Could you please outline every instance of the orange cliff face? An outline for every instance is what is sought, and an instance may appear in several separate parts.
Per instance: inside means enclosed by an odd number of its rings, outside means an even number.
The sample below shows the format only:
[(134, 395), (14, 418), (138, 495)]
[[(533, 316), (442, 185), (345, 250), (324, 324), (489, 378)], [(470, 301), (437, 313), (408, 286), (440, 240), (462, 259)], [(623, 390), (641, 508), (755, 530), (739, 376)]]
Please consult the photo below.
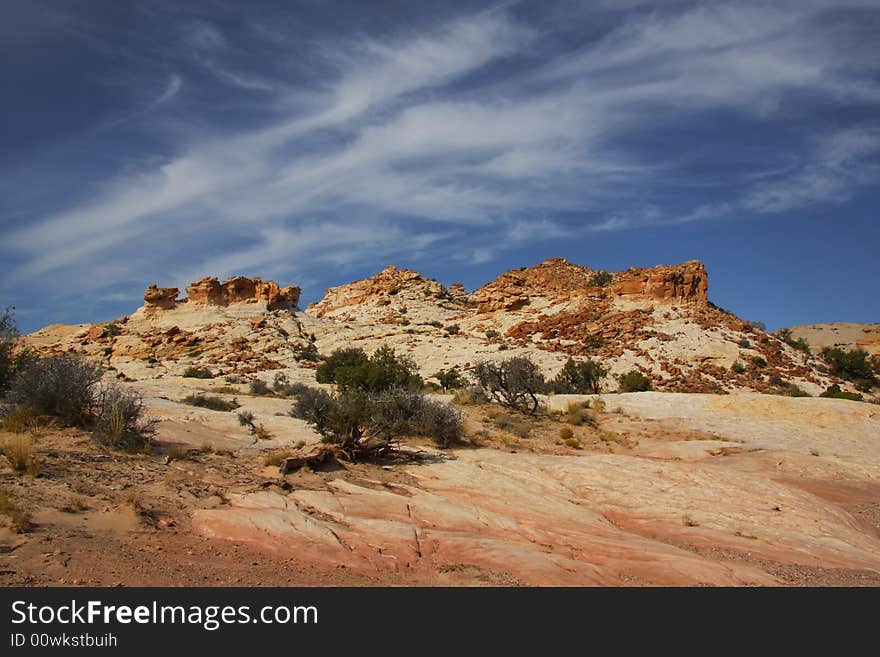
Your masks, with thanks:
[(708, 301), (708, 277), (704, 266), (698, 260), (671, 266), (660, 266), (648, 269), (630, 269), (613, 275), (611, 282), (607, 287), (595, 286), (592, 280), (597, 271), (584, 266), (573, 264), (562, 258), (552, 258), (530, 268), (508, 271), (472, 294), (471, 301), (476, 304), (478, 313), (489, 313), (501, 310), (514, 310), (526, 306), (533, 297), (543, 297), (555, 302), (575, 297), (606, 297), (610, 295), (637, 300), (700, 304), (705, 305)]
[(224, 306), (234, 303), (252, 301), (264, 302), (269, 310), (286, 308), (293, 309), (298, 305), (301, 289), (297, 286), (280, 287), (275, 281), (265, 281), (259, 278), (251, 278), (237, 276), (228, 279), (222, 283), (215, 277), (206, 277), (189, 285), (186, 289), (188, 297), (182, 300), (177, 300), (179, 293), (178, 288), (160, 288), (152, 283), (144, 293), (144, 311), (148, 315), (174, 308), (183, 303), (210, 306)]

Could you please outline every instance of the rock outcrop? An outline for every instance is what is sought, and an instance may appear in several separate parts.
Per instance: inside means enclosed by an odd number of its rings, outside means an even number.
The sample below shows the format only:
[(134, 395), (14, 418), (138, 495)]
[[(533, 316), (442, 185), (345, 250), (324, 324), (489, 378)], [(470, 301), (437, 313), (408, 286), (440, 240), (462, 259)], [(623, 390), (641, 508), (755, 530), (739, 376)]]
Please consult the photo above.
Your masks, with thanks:
[(417, 272), (406, 269), (399, 269), (392, 265), (372, 277), (328, 289), (321, 301), (310, 305), (307, 310), (311, 316), (320, 318), (339, 310), (361, 305), (380, 306), (391, 306), (392, 299), (427, 300), (443, 300), (450, 299), (450, 293), (443, 285), (436, 281), (427, 279)]
[(166, 310), (174, 308), (179, 294), (178, 288), (159, 288), (155, 283), (151, 283), (146, 290), (144, 294), (145, 310), (148, 314), (155, 311)]
[(708, 278), (704, 265), (698, 261), (690, 261), (676, 266), (660, 266), (649, 269), (630, 269), (616, 275), (611, 285), (612, 290), (619, 296), (639, 298), (656, 301), (666, 301), (678, 303), (691, 303), (705, 305), (708, 301)]
[(252, 300), (265, 302), (269, 310), (285, 308), (295, 308), (299, 301), (301, 290), (298, 286), (289, 286), (282, 288), (274, 281), (264, 281), (259, 278), (249, 278), (242, 276), (235, 276), (221, 283), (216, 277), (207, 277), (193, 283), (186, 288), (189, 303), (208, 305), (224, 306), (233, 303), (244, 302)]

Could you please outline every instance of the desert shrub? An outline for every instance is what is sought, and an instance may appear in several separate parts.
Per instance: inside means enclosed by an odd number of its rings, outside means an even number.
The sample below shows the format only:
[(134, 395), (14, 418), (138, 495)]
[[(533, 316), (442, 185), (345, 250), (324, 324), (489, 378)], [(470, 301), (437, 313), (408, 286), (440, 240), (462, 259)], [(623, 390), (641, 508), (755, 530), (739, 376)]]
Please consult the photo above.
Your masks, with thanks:
[(792, 333), (791, 329), (786, 328), (777, 331), (775, 335), (781, 340), (790, 346), (808, 355), (811, 354), (810, 346), (804, 338), (795, 338)]
[(604, 344), (604, 340), (600, 336), (596, 335), (592, 335), (586, 337), (583, 342), (584, 347), (590, 349), (600, 349)]
[(13, 403), (26, 407), (36, 414), (53, 416), (70, 425), (85, 425), (94, 417), (97, 410), (99, 384), (103, 373), (100, 367), (75, 354), (63, 354), (57, 356), (33, 358), (24, 369), (17, 372), (11, 386), (9, 396)]
[(445, 328), (446, 332), (451, 335), (455, 335), (460, 333), (460, 326), (455, 324), (451, 324), (453, 325), (447, 325)]
[(492, 329), (485, 331), (485, 335), (487, 339), (491, 340), (496, 339), (500, 337), (500, 333), (496, 330)]
[(250, 411), (241, 411), (237, 413), (237, 418), (240, 426), (246, 426), (250, 428), (254, 428), (254, 422), (255, 418), (254, 414)]
[(599, 394), (601, 380), (607, 376), (607, 369), (599, 363), (589, 360), (582, 362), (577, 362), (570, 357), (561, 370), (554, 379), (549, 382), (549, 389), (558, 394)]
[(751, 343), (748, 339), (742, 338), (738, 343), (741, 348), (747, 349), (751, 347)]
[(498, 363), (486, 362), (479, 363), (474, 367), (473, 374), (476, 383), (487, 397), (505, 406), (535, 415), (538, 408), (537, 395), (544, 391), (546, 384), (543, 375), (536, 364), (528, 357), (521, 356), (509, 358)]
[(14, 351), (15, 341), (18, 336), (18, 331), (13, 319), (13, 312), (10, 307), (0, 311), (0, 393), (3, 393), (8, 387), (15, 373), (16, 361)]
[(443, 326), (442, 322), (438, 321), (435, 320), (427, 323), (428, 326), (431, 326), (435, 328), (443, 328)]
[(650, 379), (645, 375), (637, 370), (633, 370), (619, 377), (620, 392), (634, 392), (649, 391), (653, 388)]
[(871, 363), (868, 359), (868, 355), (866, 351), (859, 349), (848, 351), (838, 348), (824, 348), (821, 355), (829, 365), (830, 371), (833, 375), (853, 382), (859, 390), (867, 392), (873, 387), (879, 385), (880, 381), (875, 374)]
[(735, 361), (730, 368), (733, 373), (738, 374), (742, 374), (746, 372), (746, 366), (740, 361)]
[(750, 362), (757, 368), (763, 368), (767, 367), (767, 361), (763, 357), (756, 355), (750, 356)]
[(225, 400), (221, 397), (208, 395), (195, 394), (186, 396), (182, 401), (182, 403), (217, 411), (230, 411), (239, 408), (240, 404), (234, 399), (230, 401)]
[(559, 432), (559, 436), (562, 441), (566, 441), (573, 438), (573, 430), (569, 427), (562, 427)]
[(441, 370), (434, 374), (434, 378), (437, 379), (441, 387), (446, 391), (461, 388), (466, 382), (457, 369), (453, 368), (446, 370)]
[(39, 473), (39, 464), (32, 452), (33, 440), (31, 436), (22, 434), (7, 438), (2, 444), (2, 452), (8, 461), (11, 468), (16, 472), (28, 472), (34, 476)]
[(865, 401), (861, 394), (843, 391), (838, 384), (834, 384), (826, 389), (824, 392), (820, 394), (820, 397), (827, 398), (843, 399), (855, 401)]
[(604, 271), (595, 271), (592, 275), (588, 283), (589, 286), (598, 287), (604, 287), (611, 283), (613, 276), (610, 272)]
[(189, 366), (183, 371), (182, 376), (186, 378), (209, 379), (213, 378), (213, 374), (208, 368), (201, 368), (193, 366)]
[(273, 394), (271, 390), (266, 382), (260, 379), (251, 382), (249, 388), (249, 392), (254, 395), (264, 396)]
[(39, 417), (34, 414), (32, 410), (25, 406), (17, 405), (8, 410), (0, 420), (0, 430), (12, 433), (36, 433), (40, 425)]
[(348, 348), (337, 350), (323, 363), (316, 370), (316, 380), (320, 383), (336, 383), (339, 389), (343, 391), (356, 389), (368, 392), (379, 392), (398, 387), (421, 389), (423, 382), (416, 372), (416, 366), (412, 360), (404, 356), (399, 356), (388, 345), (378, 348), (369, 358), (361, 349)]
[(266, 429), (262, 423), (257, 424), (254, 414), (250, 411), (241, 411), (236, 415), (240, 426), (247, 427), (249, 432), (258, 440), (266, 440), (272, 437), (270, 432)]
[(766, 332), (766, 325), (764, 322), (756, 321), (749, 321), (748, 326), (753, 330), (758, 330), (762, 332)]
[(0, 515), (4, 515), (8, 517), (13, 530), (19, 533), (26, 533), (32, 530), (34, 526), (29, 512), (18, 504), (13, 499), (6, 491), (0, 489)]
[(565, 445), (571, 448), (576, 449), (582, 449), (582, 446), (580, 440), (574, 437), (563, 440)]
[(446, 447), (460, 439), (462, 431), (461, 415), (452, 408), (407, 388), (394, 388), (377, 393), (356, 389), (340, 391), (333, 397), (321, 389), (312, 388), (299, 393), (290, 414), (312, 424), (325, 442), (336, 446), (349, 458), (355, 459), (384, 454), (393, 448), (392, 440), (407, 435), (429, 436), (439, 447)]
[(99, 408), (92, 432), (93, 438), (99, 443), (115, 449), (124, 449), (130, 451), (143, 450), (148, 447), (150, 438), (155, 432), (156, 421), (144, 419), (143, 397), (137, 391), (125, 389), (117, 385), (109, 385), (102, 389), (99, 396)]
[(325, 390), (300, 384), (292, 384), (292, 394), (296, 395), (296, 400), (289, 414), (294, 417), (304, 420), (313, 425), (316, 431), (323, 436), (326, 426), (326, 420), (331, 406), (332, 398)]

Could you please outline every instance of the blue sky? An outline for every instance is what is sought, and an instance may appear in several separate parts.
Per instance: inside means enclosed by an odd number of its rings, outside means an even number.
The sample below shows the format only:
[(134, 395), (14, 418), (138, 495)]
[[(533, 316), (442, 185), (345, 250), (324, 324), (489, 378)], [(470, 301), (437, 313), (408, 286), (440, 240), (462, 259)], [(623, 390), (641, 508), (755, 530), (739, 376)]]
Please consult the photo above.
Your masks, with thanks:
[(880, 321), (878, 278), (880, 171), (880, 0), (691, 2), (634, 0), (480, 3), (265, 1), (145, 2), (6, 0), (0, 6), (0, 307), (14, 304), (19, 327), (30, 331), (50, 322), (102, 321), (134, 310), (147, 283), (181, 287), (202, 276), (252, 275), (302, 285), (306, 302), (319, 298), (326, 287), (367, 276), (389, 264), (414, 268), (428, 276), (474, 288), (506, 270), (555, 256), (609, 270), (701, 259), (710, 271), (710, 299), (725, 308), (773, 327), (821, 321)]

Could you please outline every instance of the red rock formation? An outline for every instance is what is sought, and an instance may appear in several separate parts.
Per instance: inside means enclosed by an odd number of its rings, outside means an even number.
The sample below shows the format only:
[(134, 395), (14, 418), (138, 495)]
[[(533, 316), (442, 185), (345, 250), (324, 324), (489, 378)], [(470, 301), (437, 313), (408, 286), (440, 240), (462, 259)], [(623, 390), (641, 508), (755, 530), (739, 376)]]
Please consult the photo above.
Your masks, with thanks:
[(629, 269), (616, 275), (610, 288), (619, 296), (685, 303), (706, 304), (708, 300), (708, 278), (704, 265), (698, 261), (690, 261), (679, 265), (654, 267), (650, 269)]
[(299, 300), (301, 289), (297, 286), (288, 286), (281, 289), (275, 281), (264, 281), (259, 278), (249, 278), (241, 276), (237, 276), (226, 280), (221, 284), (216, 277), (207, 277), (193, 283), (186, 288), (189, 303), (208, 305), (218, 305), (223, 306), (233, 303), (254, 300), (265, 302), (269, 310), (295, 307)]
[(707, 303), (707, 275), (702, 263), (694, 261), (672, 266), (660, 266), (650, 269), (631, 269), (614, 275), (608, 288), (592, 285), (595, 270), (573, 264), (562, 258), (553, 258), (532, 267), (506, 272), (490, 283), (477, 290), (471, 297), (481, 314), (502, 310), (515, 310), (527, 305), (532, 297), (544, 297), (554, 301), (560, 301), (572, 297), (603, 297), (610, 289), (615, 295), (650, 300), (700, 303)]
[(159, 288), (155, 283), (151, 283), (144, 293), (145, 309), (152, 312), (174, 308), (179, 291), (178, 288)]

